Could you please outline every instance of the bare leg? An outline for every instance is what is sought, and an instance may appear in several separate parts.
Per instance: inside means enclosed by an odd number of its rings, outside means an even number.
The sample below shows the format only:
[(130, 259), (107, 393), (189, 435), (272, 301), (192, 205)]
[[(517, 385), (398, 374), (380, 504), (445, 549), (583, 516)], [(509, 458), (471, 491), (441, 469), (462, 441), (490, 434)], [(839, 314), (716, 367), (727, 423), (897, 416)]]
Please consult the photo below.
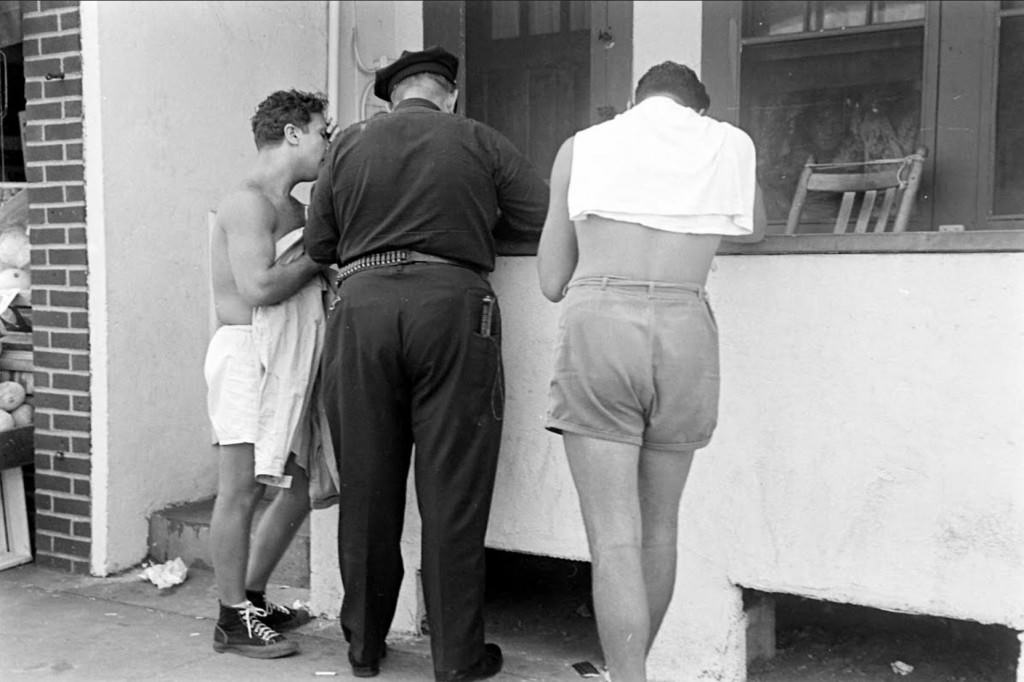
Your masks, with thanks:
[(679, 502), (687, 479), (694, 452), (670, 452), (642, 449), (639, 464), (639, 496), (642, 522), (643, 550), (643, 567), (650, 617), (650, 634), (647, 648), (649, 652), (660, 627), (673, 593), (676, 570)]
[(264, 486), (255, 482), (253, 464), (253, 444), (220, 445), (218, 488), (210, 529), (211, 551), (216, 583), (221, 603), (228, 605), (238, 604), (246, 600), (244, 589), (249, 549), (249, 540), (252, 518)]
[(264, 592), (270, 576), (284, 554), (310, 509), (308, 476), (305, 471), (295, 463), (294, 456), (290, 456), (285, 468), (285, 473), (293, 477), (290, 488), (280, 489), (266, 511), (262, 516), (255, 532), (250, 553), (245, 587), (249, 590)]
[(641, 515), (638, 497), (638, 469), (639, 447), (569, 434), (564, 434), (564, 441), (586, 528), (592, 561), (592, 586), (599, 638), (611, 678), (616, 682), (646, 682), (645, 662), (650, 629), (650, 616), (644, 578), (641, 544)]

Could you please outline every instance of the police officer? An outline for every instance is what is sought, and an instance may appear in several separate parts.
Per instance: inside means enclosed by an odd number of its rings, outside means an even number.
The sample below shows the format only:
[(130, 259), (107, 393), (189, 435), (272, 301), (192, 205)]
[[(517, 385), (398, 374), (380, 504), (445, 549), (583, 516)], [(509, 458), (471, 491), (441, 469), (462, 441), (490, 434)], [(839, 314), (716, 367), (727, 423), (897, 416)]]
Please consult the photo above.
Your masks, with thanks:
[(348, 127), (331, 144), (312, 195), (304, 243), (314, 261), (339, 265), (339, 296), (328, 319), (323, 360), (323, 388), (340, 475), (339, 561), (345, 592), (340, 616), (354, 675), (368, 677), (378, 674), (403, 575), (400, 546), (410, 454), (415, 444), (415, 482), (422, 524), (422, 579), (436, 680), (473, 680), (491, 677), (502, 668), (501, 648), (484, 642), (484, 541), (496, 469), (504, 399), (501, 357), (501, 318), (497, 298), (486, 277), (495, 266), (494, 231), (537, 232), (543, 226), (548, 200), (547, 186), (525, 157), (502, 134), (476, 121), (455, 114), (458, 59), (441, 47), (408, 53), (375, 74), (374, 94), (392, 103), (392, 110)]

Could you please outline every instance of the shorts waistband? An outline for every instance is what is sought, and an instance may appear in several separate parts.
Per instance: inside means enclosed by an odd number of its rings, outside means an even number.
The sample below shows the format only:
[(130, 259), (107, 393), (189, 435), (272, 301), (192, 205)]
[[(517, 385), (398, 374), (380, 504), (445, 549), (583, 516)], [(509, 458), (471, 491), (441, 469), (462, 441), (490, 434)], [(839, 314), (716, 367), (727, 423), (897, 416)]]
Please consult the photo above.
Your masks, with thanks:
[(566, 286), (566, 290), (576, 287), (598, 288), (602, 290), (609, 289), (646, 290), (649, 295), (660, 294), (692, 294), (702, 299), (707, 299), (707, 293), (704, 286), (696, 283), (676, 282), (669, 282), (654, 280), (635, 280), (623, 277), (613, 276), (590, 276), (574, 279)]

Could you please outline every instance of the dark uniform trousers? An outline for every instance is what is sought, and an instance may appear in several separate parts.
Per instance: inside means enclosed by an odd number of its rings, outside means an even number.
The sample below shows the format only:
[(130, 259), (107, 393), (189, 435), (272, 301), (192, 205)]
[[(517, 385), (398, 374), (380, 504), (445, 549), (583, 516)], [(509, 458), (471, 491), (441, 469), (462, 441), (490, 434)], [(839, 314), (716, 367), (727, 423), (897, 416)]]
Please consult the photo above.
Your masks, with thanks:
[(472, 270), (448, 264), (414, 263), (365, 270), (344, 280), (327, 324), (323, 365), (324, 393), (340, 478), (339, 560), (344, 591), (340, 620), (350, 645), (349, 655), (364, 664), (380, 658), (395, 611), (404, 570), (400, 550), (410, 455), (415, 443), (414, 475), (422, 526), (422, 578), (434, 667), (438, 671), (457, 671), (473, 665), (484, 653), (483, 605), (485, 584), (484, 542), (496, 470), (504, 404), (499, 312), (495, 299), (490, 334), (480, 328), (485, 296), (495, 297), (486, 279)]

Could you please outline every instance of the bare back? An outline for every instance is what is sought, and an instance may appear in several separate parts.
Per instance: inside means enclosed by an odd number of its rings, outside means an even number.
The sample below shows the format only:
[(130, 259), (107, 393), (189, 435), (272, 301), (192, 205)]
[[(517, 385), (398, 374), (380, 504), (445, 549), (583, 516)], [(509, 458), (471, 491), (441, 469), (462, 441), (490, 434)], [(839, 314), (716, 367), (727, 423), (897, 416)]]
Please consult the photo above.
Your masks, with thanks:
[(263, 274), (273, 268), (276, 241), (290, 232), (304, 225), (304, 206), (291, 196), (276, 199), (253, 182), (248, 184), (227, 196), (218, 208), (211, 243), (211, 273), (214, 303), (218, 322), (223, 325), (247, 325), (251, 323), (253, 307), (264, 303), (258, 295)]
[(683, 234), (654, 229), (638, 224), (592, 216), (575, 223), (575, 231), (578, 247), (578, 259), (574, 276), (616, 276), (640, 280), (652, 280), (681, 283), (705, 284), (710, 267), (721, 239), (721, 235)]
[[(609, 219), (592, 215), (577, 221), (570, 220), (567, 197), (572, 164), (573, 138), (568, 138), (559, 150), (552, 168), (549, 210), (538, 248), (538, 273), (542, 292), (550, 301), (559, 301), (564, 295), (566, 286), (573, 277), (615, 276), (639, 280), (705, 285), (716, 252), (723, 237), (717, 234), (678, 233), (650, 228), (640, 224)], [(755, 227), (763, 234), (763, 222), (755, 216)]]

